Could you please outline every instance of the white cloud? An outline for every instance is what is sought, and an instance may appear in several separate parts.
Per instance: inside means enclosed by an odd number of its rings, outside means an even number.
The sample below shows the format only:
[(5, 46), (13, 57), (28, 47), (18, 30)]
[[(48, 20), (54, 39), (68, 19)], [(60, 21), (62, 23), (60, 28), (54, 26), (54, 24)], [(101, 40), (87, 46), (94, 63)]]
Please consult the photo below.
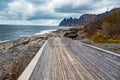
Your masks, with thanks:
[(27, 24), (32, 24), (28, 21), (24, 20), (0, 20), (0, 24), (20, 24), (18, 25)]
[(31, 20), (31, 22), (30, 20), (31, 24), (42, 25), (58, 25), (58, 22), (59, 24), (61, 20), (53, 19), (39, 19), (37, 20)]
[(70, 7), (76, 7), (90, 4), (92, 1), (93, 0), (53, 0), (50, 2), (53, 6), (54, 4), (54, 8), (59, 8), (63, 6), (70, 5), (72, 6)]
[[(119, 2), (120, 4), (120, 0), (113, 0), (115, 1), (111, 0), (14, 0), (9, 3), (8, 2), (8, 7), (4, 9), (4, 10), (0, 12), (0, 23), (17, 23), (32, 24), (36, 23), (34, 24), (41, 24), (52, 25), (59, 24), (60, 20), (64, 18), (65, 17), (70, 17), (70, 16), (74, 17), (78, 17), (84, 13), (91, 13), (96, 14), (104, 12), (108, 9), (107, 8), (111, 9), (115, 7), (120, 7)], [(68, 6), (70, 10), (70, 8), (74, 9), (79, 10), (79, 8), (83, 8), (83, 9), (85, 8), (83, 7), (88, 8), (88, 10), (86, 10), (82, 13), (70, 12), (59, 12), (55, 10), (59, 8), (61, 9), (65, 7), (67, 7)], [(30, 18), (28, 17), (34, 17), (35, 15), (35, 19), (37, 18), (37, 20), (31, 19), (32, 20), (26, 20)], [(58, 19), (53, 19), (56, 18), (57, 18), (58, 16)], [(48, 18), (50, 18), (51, 19), (48, 19)], [(38, 16), (39, 14), (39, 18)], [(45, 16), (43, 17), (41, 16)], [(42, 19), (44, 18), (45, 18), (45, 19)], [(90, 8), (92, 9), (89, 9)], [(45, 17), (47, 17), (47, 18), (46, 18)]]
[(120, 0), (114, 0), (116, 1), (108, 0), (102, 0), (97, 3), (91, 6), (92, 8), (93, 6), (93, 10), (89, 10), (85, 13), (98, 14), (99, 14), (107, 11), (112, 9), (116, 7), (120, 7), (119, 3), (120, 5)]
[(33, 20), (27, 21), (29, 20), (1, 20), (0, 18), (0, 24), (10, 24), (14, 25), (12, 24), (21, 25), (55, 25), (53, 26), (58, 25), (58, 22), (59, 24), (61, 20), (53, 19), (48, 19), (50, 20), (46, 19), (48, 20), (44, 19)]
[(34, 6), (30, 3), (22, 0), (20, 1), (14, 1), (8, 4), (8, 7), (5, 11), (5, 13), (11, 17), (11, 18), (16, 19), (26, 19), (28, 17), (33, 15), (35, 10)]

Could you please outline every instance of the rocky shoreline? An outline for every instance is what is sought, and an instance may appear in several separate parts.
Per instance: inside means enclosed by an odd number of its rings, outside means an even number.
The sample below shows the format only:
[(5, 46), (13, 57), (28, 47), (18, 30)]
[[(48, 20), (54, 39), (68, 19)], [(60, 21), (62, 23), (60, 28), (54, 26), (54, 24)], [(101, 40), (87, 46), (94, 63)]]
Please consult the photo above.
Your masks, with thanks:
[(48, 35), (49, 34), (45, 35), (40, 35), (36, 36), (28, 37), (21, 38), (17, 40), (11, 41), (0, 43), (0, 80), (17, 80), (18, 77), (29, 63), (34, 56), (43, 44), (47, 38), (51, 36), (52, 35)]
[(110, 43), (102, 44), (94, 43), (93, 41), (89, 39), (84, 37), (84, 34), (82, 34), (82, 29), (80, 28), (70, 28), (68, 29), (59, 29), (48, 34), (34, 36), (30, 37), (26, 37), (18, 39), (19, 40), (10, 41), (2, 43), (0, 43), (0, 79), (3, 80), (17, 80), (18, 77), (26, 67), (34, 56), (38, 51), (45, 41), (50, 37), (56, 36), (60, 37), (64, 36), (65, 37), (71, 38), (75, 40), (81, 41), (82, 42), (87, 43), (100, 47), (104, 49), (106, 49), (110, 50), (114, 52), (114, 51), (118, 53), (120, 53), (120, 44), (108, 44)]

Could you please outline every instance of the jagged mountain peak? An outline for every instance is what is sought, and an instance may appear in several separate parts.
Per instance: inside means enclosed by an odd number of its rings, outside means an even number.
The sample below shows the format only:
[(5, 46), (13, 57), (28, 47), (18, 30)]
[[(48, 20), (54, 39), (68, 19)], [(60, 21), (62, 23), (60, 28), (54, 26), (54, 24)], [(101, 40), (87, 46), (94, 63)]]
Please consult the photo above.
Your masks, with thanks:
[(93, 14), (84, 14), (82, 15), (78, 18), (74, 18), (72, 17), (68, 18), (64, 18), (64, 21), (63, 19), (59, 25), (60, 26), (77, 26), (84, 25), (84, 26), (89, 24), (97, 20), (103, 19), (104, 17), (115, 12), (120, 12), (120, 8), (115, 8), (109, 11), (104, 12), (106, 13), (97, 14), (99, 15)]

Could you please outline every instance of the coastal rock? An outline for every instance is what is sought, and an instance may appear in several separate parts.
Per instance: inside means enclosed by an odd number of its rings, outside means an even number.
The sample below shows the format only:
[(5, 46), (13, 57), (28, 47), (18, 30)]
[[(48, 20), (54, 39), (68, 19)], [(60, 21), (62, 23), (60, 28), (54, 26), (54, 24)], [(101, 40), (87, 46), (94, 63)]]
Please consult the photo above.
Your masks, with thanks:
[(13, 47), (13, 42), (11, 41), (8, 42), (0, 43), (0, 50), (4, 49), (8, 49)]
[(4, 45), (4, 49), (8, 49), (13, 47), (14, 45), (12, 41), (8, 42), (7, 41)]
[(7, 73), (3, 72), (5, 71), (0, 71), (0, 80), (5, 80), (5, 76), (7, 76)]
[(46, 38), (42, 35), (36, 35), (38, 36), (33, 36), (29, 38), (31, 40), (29, 41), (34, 41), (38, 39), (42, 39)]
[(22, 44), (26, 44), (31, 40), (29, 38), (25, 37), (23, 38), (21, 38), (16, 41), (14, 41), (14, 46), (16, 46)]
[(73, 38), (79, 40), (84, 38), (84, 35), (82, 30), (84, 29), (78, 28), (70, 28), (72, 29), (62, 30), (61, 29), (61, 33), (64, 33), (64, 36), (69, 38)]
[(77, 34), (75, 31), (69, 31), (65, 33), (64, 36), (70, 38), (76, 38)]
[(4, 43), (0, 43), (0, 80), (17, 80), (17, 79), (22, 72), (26, 67), (34, 56), (38, 51), (45, 41), (46, 37), (34, 36), (33, 37), (29, 37), (23, 38), (17, 40), (5, 42)]
[(4, 47), (1, 43), (0, 48), (1, 51)]
[(84, 38), (84, 35), (82, 31), (78, 31), (77, 34), (79, 36), (76, 36), (76, 39), (79, 40)]

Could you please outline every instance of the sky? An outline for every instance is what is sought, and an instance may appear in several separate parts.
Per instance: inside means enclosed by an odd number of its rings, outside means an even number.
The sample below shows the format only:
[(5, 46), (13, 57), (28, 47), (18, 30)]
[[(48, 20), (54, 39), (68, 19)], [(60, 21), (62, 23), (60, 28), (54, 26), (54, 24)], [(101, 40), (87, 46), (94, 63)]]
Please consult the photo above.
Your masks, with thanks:
[(111, 9), (116, 7), (120, 7), (120, 0), (0, 0), (0, 24), (16, 24), (37, 25), (58, 25), (63, 18), (70, 17), (74, 17), (78, 18), (83, 14), (88, 14), (86, 13), (93, 14), (99, 14)]

